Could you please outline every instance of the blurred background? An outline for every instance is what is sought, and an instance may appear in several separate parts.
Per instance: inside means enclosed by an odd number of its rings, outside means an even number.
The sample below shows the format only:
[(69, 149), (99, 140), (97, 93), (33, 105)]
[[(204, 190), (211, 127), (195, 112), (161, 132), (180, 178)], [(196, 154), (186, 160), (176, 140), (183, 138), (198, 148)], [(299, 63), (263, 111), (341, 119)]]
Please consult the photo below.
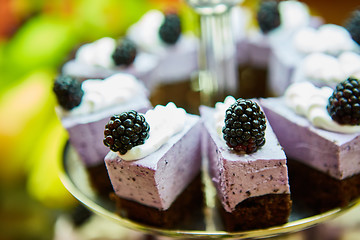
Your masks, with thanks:
[[(53, 81), (63, 63), (70, 58), (75, 49), (83, 43), (93, 41), (105, 36), (116, 37), (123, 35), (128, 26), (136, 21), (149, 9), (175, 6), (180, 7), (185, 28), (197, 28), (194, 14), (182, 0), (76, 0), (0, 0), (0, 239), (53, 239), (55, 222), (62, 213), (73, 209), (78, 203), (63, 186), (58, 177), (57, 163), (62, 156), (62, 152), (68, 136), (55, 114), (54, 108), (56, 101), (52, 91)], [(334, 1), (331, 6), (328, 0), (313, 1), (307, 3), (330, 23), (341, 23), (354, 8), (358, 1)], [(249, 0), (249, 6), (257, 2)]]
[(57, 162), (62, 156), (62, 152), (67, 139), (67, 134), (61, 125), (54, 111), (56, 100), (52, 92), (53, 81), (63, 63), (70, 58), (74, 50), (83, 43), (93, 41), (105, 36), (117, 38), (123, 34), (128, 26), (136, 21), (149, 9), (177, 5), (185, 5), (179, 0), (138, 0), (134, 1), (118, 0), (55, 0), (51, 1), (41, 0), (0, 0), (0, 185), (0, 239), (52, 239), (56, 219), (63, 211), (69, 211), (77, 205), (77, 201), (66, 191), (59, 179), (57, 171)]

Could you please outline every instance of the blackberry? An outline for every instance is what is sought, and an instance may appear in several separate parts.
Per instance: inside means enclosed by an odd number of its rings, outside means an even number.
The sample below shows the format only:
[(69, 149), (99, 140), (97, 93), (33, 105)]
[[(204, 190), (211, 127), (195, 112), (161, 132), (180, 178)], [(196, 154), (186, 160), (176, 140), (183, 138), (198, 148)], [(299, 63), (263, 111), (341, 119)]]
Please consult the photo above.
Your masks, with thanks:
[(346, 25), (345, 23), (345, 27), (351, 35), (352, 39), (360, 45), (360, 9), (354, 11), (349, 19), (348, 18)]
[(76, 79), (69, 76), (59, 76), (55, 81), (53, 88), (54, 93), (55, 93), (59, 104), (65, 109), (70, 110), (79, 105), (80, 104), (84, 93), (81, 87), (81, 83), (77, 80)]
[(252, 153), (257, 151), (261, 147), (265, 144), (265, 137), (266, 121), (264, 113), (261, 110), (257, 103), (250, 100), (247, 100), (240, 98), (226, 110), (225, 125), (222, 130), (224, 139), (229, 147), (234, 149), (236, 151), (243, 151), (247, 153)]
[(133, 111), (124, 112), (119, 115), (113, 115), (105, 126), (104, 137), (103, 141), (105, 145), (115, 152), (119, 152), (120, 154), (124, 154), (133, 147), (139, 145), (144, 144), (145, 140), (149, 137), (149, 133), (150, 127), (143, 116), (132, 110)]
[(114, 61), (117, 66), (123, 65), (127, 66), (131, 64), (135, 59), (137, 52), (136, 46), (131, 40), (127, 39), (123, 39), (116, 48), (112, 55), (112, 57)]
[(278, 7), (278, 2), (276, 1), (268, 0), (266, 1), (262, 1), (258, 10), (257, 15), (257, 20), (260, 28), (263, 33), (267, 33), (272, 30), (276, 28), (280, 25), (280, 15)]
[(359, 80), (350, 77), (346, 80), (338, 84), (335, 89), (333, 93), (329, 98), (327, 108), (327, 110), (333, 120), (340, 124), (360, 125), (360, 85)]
[(170, 13), (172, 14), (166, 14), (165, 17), (164, 21), (160, 27), (159, 32), (160, 38), (166, 43), (171, 44), (175, 44), (176, 42), (179, 38), (181, 33), (181, 24), (180, 19), (178, 15), (174, 13)]

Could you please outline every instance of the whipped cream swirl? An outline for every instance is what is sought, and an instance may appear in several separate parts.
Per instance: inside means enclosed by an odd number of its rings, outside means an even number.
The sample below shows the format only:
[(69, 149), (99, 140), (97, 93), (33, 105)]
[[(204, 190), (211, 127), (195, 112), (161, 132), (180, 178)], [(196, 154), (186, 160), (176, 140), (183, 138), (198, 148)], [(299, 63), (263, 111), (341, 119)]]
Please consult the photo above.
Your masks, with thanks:
[(284, 29), (285, 30), (297, 29), (301, 27), (309, 25), (310, 21), (310, 17), (309, 10), (306, 4), (303, 3), (298, 1), (288, 0), (290, 1), (283, 1), (279, 2), (279, 10), (281, 23), (280, 27)]
[(84, 92), (80, 105), (70, 110), (71, 111), (62, 110), (62, 116), (78, 116), (96, 112), (100, 110), (124, 103), (128, 101), (137, 96), (145, 96), (147, 92), (146, 88), (132, 75), (123, 73), (119, 73), (111, 76), (103, 80), (99, 79), (91, 79), (87, 80), (82, 83), (82, 88)]
[(98, 66), (106, 68), (111, 68), (115, 66), (115, 64), (112, 58), (112, 55), (115, 50), (116, 46), (116, 40), (112, 38), (108, 37), (104, 37), (91, 43), (88, 43), (81, 46), (76, 53), (75, 59), (80, 62), (90, 65)]
[(223, 135), (222, 130), (225, 125), (225, 117), (226, 111), (230, 106), (236, 102), (236, 99), (232, 96), (227, 96), (224, 100), (224, 102), (217, 102), (215, 105), (215, 111), (214, 115), (215, 123), (215, 128), (220, 138), (223, 138)]
[(327, 53), (333, 55), (337, 55), (344, 51), (354, 51), (359, 48), (355, 42), (352, 39), (350, 34), (344, 27), (332, 24), (324, 24), (317, 29), (309, 27), (305, 27), (299, 30), (294, 37), (293, 42), (295, 47), (298, 51), (302, 53), (307, 54), (314, 52), (320, 52)]
[(328, 98), (332, 95), (333, 91), (330, 87), (326, 87), (318, 88), (310, 83), (308, 82), (298, 82), (300, 83), (295, 83), (289, 86), (285, 93), (285, 99), (287, 106), (294, 110), (298, 114), (305, 117), (316, 127), (335, 132), (344, 133), (355, 133), (360, 132), (360, 126), (345, 125), (341, 125), (334, 121), (332, 119), (328, 113), (326, 107), (328, 103)]
[(322, 82), (327, 83), (339, 83), (351, 76), (355, 76), (356, 74), (360, 74), (360, 55), (356, 53), (352, 52), (344, 52), (338, 57), (322, 53), (313, 53), (305, 57), (302, 63), (302, 67), (305, 77), (313, 80)]
[(129, 27), (127, 34), (128, 38), (135, 42), (137, 46), (138, 46), (145, 51), (155, 53), (164, 53), (166, 45), (161, 39), (159, 35), (159, 29), (163, 22), (165, 18), (164, 14), (158, 10), (151, 10), (147, 12), (147, 13), (143, 15), (139, 21)]
[(145, 157), (158, 150), (162, 146), (173, 136), (178, 133), (182, 131), (185, 125), (186, 117), (186, 111), (182, 108), (178, 108), (174, 103), (170, 102), (166, 106), (158, 105), (153, 109), (146, 112), (144, 116), (146, 120), (150, 126), (149, 137), (143, 145), (139, 145), (132, 148), (127, 153), (123, 155), (118, 154), (123, 160), (130, 161), (140, 159)]

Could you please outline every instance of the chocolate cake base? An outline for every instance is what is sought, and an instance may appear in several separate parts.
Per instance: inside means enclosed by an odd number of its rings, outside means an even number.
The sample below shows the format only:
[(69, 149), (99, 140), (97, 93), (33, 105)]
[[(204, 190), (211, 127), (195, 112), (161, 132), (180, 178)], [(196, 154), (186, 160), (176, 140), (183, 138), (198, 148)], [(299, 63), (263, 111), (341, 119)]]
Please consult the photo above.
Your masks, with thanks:
[(254, 67), (246, 65), (243, 65), (238, 67), (239, 84), (237, 85), (239, 86), (238, 93), (238, 97), (247, 98), (245, 99), (250, 98), (269, 97), (270, 95), (269, 91), (267, 87), (267, 69), (258, 67)]
[(314, 214), (318, 214), (338, 207), (345, 207), (354, 200), (360, 197), (360, 174), (358, 174), (343, 180), (338, 180), (329, 176), (324, 173), (310, 167), (292, 159), (288, 159), (289, 182), (291, 187), (292, 198), (298, 203), (302, 203), (302, 207), (306, 207), (309, 210), (313, 211)]
[(201, 230), (205, 229), (205, 225), (203, 213), (204, 202), (203, 189), (203, 185), (201, 179), (201, 174), (199, 174), (173, 203), (169, 209), (162, 211), (152, 207), (149, 207), (133, 201), (121, 198), (114, 194), (111, 194), (111, 199), (116, 202), (116, 211), (120, 216), (148, 225), (158, 227), (171, 229), (180, 228), (185, 228), (191, 230)]
[(236, 231), (258, 229), (266, 228), (283, 224), (287, 223), (291, 210), (292, 202), (289, 194), (268, 194), (261, 196), (248, 198), (237, 205), (235, 210), (230, 213), (224, 210), (219, 201), (218, 203), (219, 207), (221, 216), (223, 221), (224, 229), (227, 231)]
[(100, 195), (102, 196), (109, 197), (109, 194), (113, 192), (113, 188), (109, 178), (107, 170), (104, 162), (103, 160), (100, 164), (92, 166), (88, 166), (86, 167), (89, 178), (89, 181), (94, 190)]

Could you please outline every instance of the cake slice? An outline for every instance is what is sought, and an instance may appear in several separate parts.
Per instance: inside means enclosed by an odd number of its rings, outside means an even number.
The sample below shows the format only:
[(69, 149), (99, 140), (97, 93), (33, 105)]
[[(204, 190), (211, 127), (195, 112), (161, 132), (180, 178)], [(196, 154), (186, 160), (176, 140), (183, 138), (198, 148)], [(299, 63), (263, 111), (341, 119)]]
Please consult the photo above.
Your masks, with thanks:
[[(360, 146), (359, 142), (360, 136), (360, 127), (358, 123), (353, 126), (346, 124), (340, 124), (333, 120), (328, 112), (327, 107), (329, 100), (334, 91), (329, 87), (318, 88), (308, 82), (302, 82), (291, 85), (287, 90), (284, 97), (261, 99), (260, 102), (276, 134), (288, 157), (295, 159), (336, 179), (341, 180), (360, 173)], [(348, 87), (346, 95), (350, 100), (343, 98), (342, 101), (344, 105), (350, 104), (350, 112), (357, 120), (359, 115), (359, 84), (357, 80), (349, 78), (346, 82), (340, 83), (336, 89), (333, 96), (343, 96), (342, 91)], [(340, 110), (335, 110), (342, 114)]]
[[(187, 222), (192, 223), (191, 219), (202, 211), (202, 196), (200, 168), (201, 164), (200, 136), (202, 127), (199, 116), (188, 114), (182, 109), (177, 107), (172, 102), (164, 106), (158, 105), (153, 110), (149, 110), (144, 116), (149, 125), (150, 130), (148, 139), (142, 144), (125, 151), (114, 149), (107, 154), (105, 162), (114, 191), (118, 207), (118, 211), (121, 216), (153, 226), (173, 228)], [(105, 136), (104, 142), (108, 143), (109, 136)]]
[(144, 112), (152, 107), (148, 97), (147, 91), (141, 82), (137, 80), (134, 76), (127, 74), (120, 73), (111, 76), (103, 80), (97, 79), (90, 79), (81, 83), (75, 79), (69, 76), (60, 76), (56, 81), (54, 85), (54, 91), (60, 104), (55, 108), (64, 128), (68, 131), (70, 144), (74, 147), (82, 162), (89, 171), (91, 181), (98, 191), (107, 193), (107, 189), (112, 189), (108, 180), (106, 188), (102, 183), (97, 187), (99, 183), (104, 182), (104, 179), (108, 179), (103, 160), (105, 156), (108, 152), (108, 148), (103, 145), (103, 127), (114, 112), (119, 112), (133, 110)]
[[(209, 163), (209, 173), (216, 188), (218, 199), (221, 204), (221, 210), (224, 222), (224, 226), (226, 230), (230, 231), (263, 228), (286, 223), (290, 214), (291, 206), (290, 193), (286, 162), (286, 157), (277, 139), (270, 126), (259, 127), (266, 132), (260, 134), (260, 141), (257, 137), (258, 150), (254, 149), (250, 146), (252, 143), (246, 144), (240, 148), (246, 152), (234, 150), (238, 148), (235, 144), (226, 142), (221, 135), (222, 128), (228, 107), (235, 103), (235, 99), (231, 97), (227, 97), (224, 103), (217, 103), (215, 108), (200, 106), (200, 112), (205, 128), (203, 139), (204, 148), (208, 157)], [(263, 117), (261, 121), (265, 120), (264, 115), (257, 113)], [(243, 135), (246, 135), (245, 130)]]
[(149, 87), (153, 78), (152, 74), (157, 67), (158, 61), (158, 57), (152, 54), (140, 50), (131, 40), (124, 38), (120, 39), (116, 39), (108, 37), (104, 37), (93, 42), (84, 44), (76, 50), (75, 57), (64, 64), (62, 68), (62, 74), (74, 77), (81, 81), (88, 79), (103, 79), (108, 77), (117, 73), (125, 73), (133, 75), (144, 83), (146, 87)]
[(144, 14), (140, 19), (129, 27), (126, 34), (127, 38), (131, 39), (138, 46), (141, 51), (146, 52), (158, 58), (158, 64), (156, 68), (153, 72), (153, 81), (147, 86), (151, 92), (151, 100), (154, 105), (166, 105), (169, 101), (174, 102), (177, 106), (185, 108), (189, 112), (197, 114), (199, 98), (199, 93), (194, 91), (191, 84), (191, 77), (198, 69), (198, 56), (199, 40), (193, 33), (184, 31), (181, 16), (177, 10), (165, 12), (155, 9), (151, 9)]

